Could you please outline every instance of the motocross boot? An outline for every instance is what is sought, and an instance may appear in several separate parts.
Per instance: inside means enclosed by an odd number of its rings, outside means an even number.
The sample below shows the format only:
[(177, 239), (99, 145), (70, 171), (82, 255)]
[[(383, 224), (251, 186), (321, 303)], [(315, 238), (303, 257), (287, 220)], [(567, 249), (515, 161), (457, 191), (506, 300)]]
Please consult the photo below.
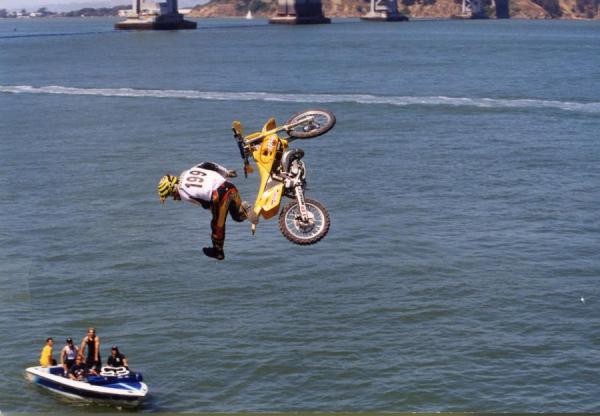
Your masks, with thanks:
[(224, 260), (225, 257), (224, 252), (222, 249), (218, 249), (214, 247), (205, 247), (202, 249), (204, 254), (209, 257), (214, 258), (218, 260)]
[(240, 206), (240, 212), (244, 213), (244, 214), (250, 223), (254, 225), (258, 224), (259, 220), (258, 216), (256, 214), (250, 205), (247, 201), (243, 201)]
[(212, 241), (213, 247), (203, 247), (203, 253), (207, 256), (219, 260), (223, 260), (225, 257), (223, 248), (224, 244), (224, 240), (219, 239), (212, 237)]

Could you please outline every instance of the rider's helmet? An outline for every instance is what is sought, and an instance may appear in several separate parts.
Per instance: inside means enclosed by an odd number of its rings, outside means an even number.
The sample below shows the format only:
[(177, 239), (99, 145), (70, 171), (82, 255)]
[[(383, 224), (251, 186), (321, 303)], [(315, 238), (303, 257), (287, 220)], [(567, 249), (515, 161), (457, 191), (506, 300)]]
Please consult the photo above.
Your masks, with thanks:
[(178, 177), (171, 175), (167, 174), (167, 175), (162, 176), (158, 184), (158, 194), (161, 201), (162, 202), (174, 191), (177, 184), (179, 182)]

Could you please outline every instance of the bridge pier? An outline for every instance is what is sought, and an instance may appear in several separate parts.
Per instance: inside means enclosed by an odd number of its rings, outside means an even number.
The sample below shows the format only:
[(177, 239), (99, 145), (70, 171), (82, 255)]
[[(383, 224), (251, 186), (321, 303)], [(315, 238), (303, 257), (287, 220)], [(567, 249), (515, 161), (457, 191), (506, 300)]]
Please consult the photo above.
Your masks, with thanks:
[(126, 21), (119, 22), (114, 25), (115, 29), (128, 30), (166, 30), (193, 29), (197, 29), (197, 23), (192, 21), (184, 20), (183, 15), (178, 12), (178, 0), (166, 0), (166, 2), (147, 2), (144, 0), (132, 0), (132, 9), (128, 12)]
[(509, 9), (509, 0), (495, 0), (494, 3), (495, 3), (496, 11), (496, 18), (501, 19), (505, 19), (510, 18)]
[[(470, 19), (487, 19), (488, 17), (485, 8), (484, 0), (462, 0), (462, 14), (455, 18)], [(496, 18), (501, 19), (510, 18), (509, 11), (509, 0), (492, 0), (492, 3), (495, 7), (495, 12)]]
[(470, 19), (484, 19), (488, 18), (484, 7), (483, 0), (462, 0), (462, 4), (461, 15), (457, 18)]
[(407, 21), (408, 17), (398, 12), (397, 0), (371, 0), (371, 4), (370, 11), (365, 15), (361, 17), (362, 20), (375, 21)]
[(324, 24), (331, 23), (331, 19), (325, 17), (323, 13), (321, 0), (278, 0), (277, 9), (277, 14), (273, 17), (269, 19), (269, 23), (276, 24)]

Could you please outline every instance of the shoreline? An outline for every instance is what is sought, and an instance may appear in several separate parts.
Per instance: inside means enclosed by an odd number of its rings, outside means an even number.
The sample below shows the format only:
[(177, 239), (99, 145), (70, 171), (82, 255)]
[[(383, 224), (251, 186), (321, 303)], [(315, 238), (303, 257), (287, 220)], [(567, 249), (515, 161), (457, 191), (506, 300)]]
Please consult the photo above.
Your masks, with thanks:
[[(548, 17), (544, 18), (526, 17), (513, 17), (500, 19), (493, 16), (486, 18), (472, 19), (468, 18), (462, 19), (451, 16), (434, 17), (420, 16), (415, 16), (407, 15), (410, 21), (450, 21), (457, 20), (480, 21), (498, 21), (503, 20), (508, 21), (512, 20), (521, 21), (600, 21), (600, 17), (593, 18), (575, 17)], [(26, 17), (0, 17), (0, 22), (5, 21), (26, 21), (37, 20), (74, 19), (123, 19), (123, 17), (110, 15), (104, 16), (74, 16), (52, 15), (54, 16)], [(242, 15), (235, 15), (233, 16), (223, 15), (199, 16), (197, 15), (187, 14), (183, 16), (187, 19), (233, 19), (248, 20)], [(362, 16), (331, 16), (330, 14), (329, 18), (338, 20), (347, 19), (353, 19), (360, 20)], [(266, 20), (271, 18), (271, 16), (265, 15), (257, 15), (251, 20)]]

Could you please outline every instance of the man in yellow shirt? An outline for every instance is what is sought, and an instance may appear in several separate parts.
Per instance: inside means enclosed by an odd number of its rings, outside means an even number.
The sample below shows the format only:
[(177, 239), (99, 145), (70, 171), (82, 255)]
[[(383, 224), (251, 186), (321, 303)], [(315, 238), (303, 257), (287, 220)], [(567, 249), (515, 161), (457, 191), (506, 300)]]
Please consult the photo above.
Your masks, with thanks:
[(40, 365), (46, 367), (51, 366), (56, 364), (56, 362), (53, 358), (52, 356), (53, 352), (53, 348), (54, 343), (52, 338), (47, 338), (46, 341), (46, 345), (43, 347), (40, 358)]

